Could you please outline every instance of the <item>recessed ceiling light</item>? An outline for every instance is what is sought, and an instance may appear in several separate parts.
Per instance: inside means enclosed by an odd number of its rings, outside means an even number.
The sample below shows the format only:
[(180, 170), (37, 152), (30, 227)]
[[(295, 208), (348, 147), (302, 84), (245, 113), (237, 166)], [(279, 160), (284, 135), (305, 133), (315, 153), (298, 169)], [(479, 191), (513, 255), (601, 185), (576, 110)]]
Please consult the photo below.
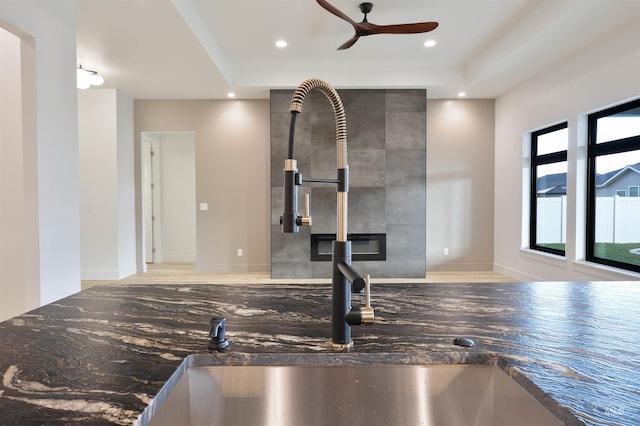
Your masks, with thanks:
[(427, 47), (432, 47), (436, 45), (436, 41), (434, 40), (428, 40), (424, 42), (424, 46)]
[(230, 92), (226, 95), (230, 98), (235, 98), (236, 94), (232, 92)]
[(462, 91), (458, 93), (458, 97), (464, 97), (466, 96), (466, 92)]
[(287, 42), (284, 40), (280, 40), (276, 41), (275, 45), (280, 48), (283, 48), (287, 46)]

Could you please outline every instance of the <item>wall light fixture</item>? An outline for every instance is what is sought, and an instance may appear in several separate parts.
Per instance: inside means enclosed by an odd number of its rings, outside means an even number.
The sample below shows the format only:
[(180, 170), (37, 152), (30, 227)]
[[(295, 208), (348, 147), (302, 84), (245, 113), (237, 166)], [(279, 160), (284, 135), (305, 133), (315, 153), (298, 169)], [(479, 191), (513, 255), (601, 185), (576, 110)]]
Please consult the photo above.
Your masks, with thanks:
[(97, 71), (87, 69), (82, 67), (80, 64), (77, 69), (77, 89), (86, 89), (92, 86), (98, 86), (104, 84), (104, 78), (99, 75)]

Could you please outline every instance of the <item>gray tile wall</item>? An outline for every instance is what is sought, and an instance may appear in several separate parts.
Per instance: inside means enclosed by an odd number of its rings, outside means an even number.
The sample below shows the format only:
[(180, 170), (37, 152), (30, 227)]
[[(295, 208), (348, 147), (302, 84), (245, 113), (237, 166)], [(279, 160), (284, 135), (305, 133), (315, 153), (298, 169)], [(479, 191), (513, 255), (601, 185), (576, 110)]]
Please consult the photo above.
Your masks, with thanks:
[[(425, 277), (426, 268), (426, 90), (338, 90), (346, 112), (350, 177), (348, 233), (387, 233), (387, 261), (354, 262), (354, 267), (362, 274), (370, 274), (374, 277)], [(272, 207), (271, 260), (272, 278), (331, 278), (331, 262), (310, 262), (310, 233), (336, 233), (336, 188), (334, 184), (306, 184), (299, 188), (300, 211), (303, 211), (304, 193), (311, 193), (312, 228), (305, 227), (297, 234), (282, 234), (279, 221), (282, 211), (282, 171), (287, 154), (292, 90), (271, 90), (271, 203)], [(294, 158), (298, 161), (298, 170), (307, 178), (336, 178), (335, 124), (331, 104), (319, 91), (312, 91), (306, 98), (296, 125)]]

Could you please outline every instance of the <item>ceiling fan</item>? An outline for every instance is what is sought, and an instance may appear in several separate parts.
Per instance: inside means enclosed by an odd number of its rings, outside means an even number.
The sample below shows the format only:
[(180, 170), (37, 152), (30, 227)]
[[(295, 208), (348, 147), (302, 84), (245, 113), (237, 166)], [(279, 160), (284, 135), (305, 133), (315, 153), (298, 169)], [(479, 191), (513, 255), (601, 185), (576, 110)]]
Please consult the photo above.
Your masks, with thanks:
[(378, 25), (367, 22), (367, 14), (373, 9), (373, 4), (368, 2), (361, 3), (359, 7), (364, 16), (363, 21), (359, 23), (355, 22), (344, 13), (325, 0), (317, 0), (318, 4), (325, 9), (336, 16), (350, 23), (353, 27), (355, 31), (355, 35), (349, 40), (337, 48), (337, 50), (344, 50), (354, 45), (360, 37), (376, 34), (411, 34), (428, 32), (433, 30), (438, 26), (438, 22), (429, 22), (389, 25)]

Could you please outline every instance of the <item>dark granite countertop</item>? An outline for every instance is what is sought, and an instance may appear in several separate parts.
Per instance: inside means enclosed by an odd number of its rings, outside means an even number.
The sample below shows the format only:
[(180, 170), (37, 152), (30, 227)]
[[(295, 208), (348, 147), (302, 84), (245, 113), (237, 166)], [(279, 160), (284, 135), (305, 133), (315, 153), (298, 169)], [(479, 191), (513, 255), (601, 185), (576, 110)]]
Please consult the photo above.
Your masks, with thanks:
[[(131, 285), (97, 286), (0, 324), (0, 425), (132, 424), (184, 359), (190, 354), (207, 354), (209, 319), (213, 316), (226, 316), (229, 345), (224, 354), (214, 354), (221, 362), (241, 364), (260, 362), (286, 363), (334, 352), (330, 347), (330, 284), (196, 285)], [(638, 425), (640, 420), (640, 284), (636, 282), (455, 284), (373, 284), (372, 304), (376, 308), (377, 324), (353, 327), (354, 348), (335, 356), (336, 362), (377, 362), (382, 357), (405, 363), (461, 363), (471, 359), (496, 360), (521, 374), (538, 388), (537, 398), (550, 407), (570, 412), (567, 424), (610, 425)], [(471, 337), (477, 344), (470, 349), (452, 345), (454, 337)], [(354, 295), (354, 306), (361, 305), (361, 295)]]

